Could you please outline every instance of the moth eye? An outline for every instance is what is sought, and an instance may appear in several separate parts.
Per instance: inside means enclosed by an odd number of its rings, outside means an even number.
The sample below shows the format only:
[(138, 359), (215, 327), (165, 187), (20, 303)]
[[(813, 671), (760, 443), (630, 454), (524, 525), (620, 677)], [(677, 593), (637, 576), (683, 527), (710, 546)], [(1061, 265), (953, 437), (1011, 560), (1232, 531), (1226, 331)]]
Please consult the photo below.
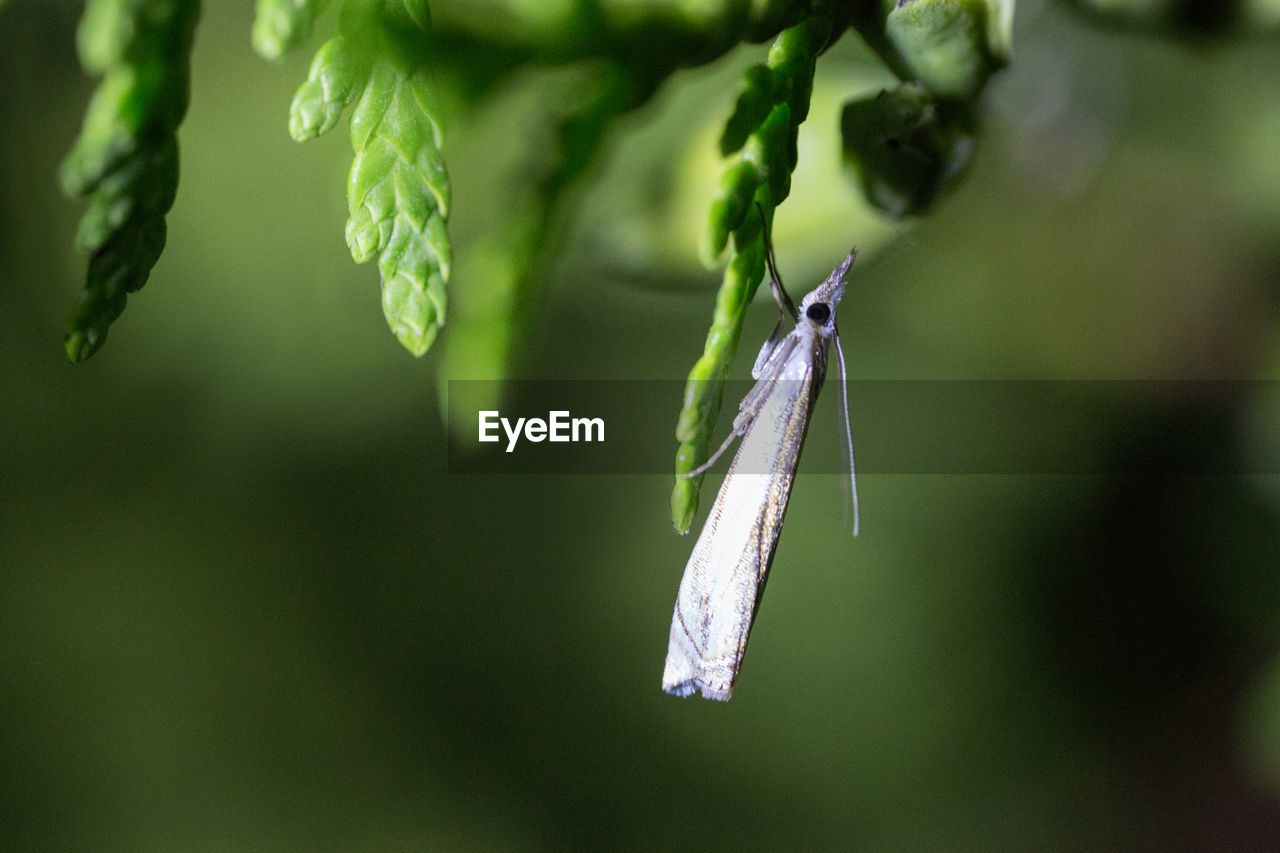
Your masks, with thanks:
[(825, 303), (818, 302), (811, 305), (807, 308), (806, 313), (807, 318), (814, 323), (820, 325), (825, 324), (831, 315), (830, 307)]

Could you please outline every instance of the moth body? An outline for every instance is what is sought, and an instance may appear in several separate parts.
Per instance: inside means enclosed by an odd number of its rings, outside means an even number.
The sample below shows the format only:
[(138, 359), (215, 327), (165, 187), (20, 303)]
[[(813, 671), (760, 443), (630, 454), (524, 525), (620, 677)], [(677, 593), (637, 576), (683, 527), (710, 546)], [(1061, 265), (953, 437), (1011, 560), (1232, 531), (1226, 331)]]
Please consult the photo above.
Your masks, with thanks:
[[(835, 312), (844, 290), (844, 277), (855, 256), (851, 253), (828, 279), (804, 298), (796, 311), (785, 296), (778, 296), (779, 306), (795, 310), (795, 328), (781, 340), (776, 333), (765, 343), (752, 371), (756, 383), (740, 404), (731, 435), (742, 439), (689, 559), (676, 599), (662, 689), (681, 697), (700, 691), (707, 699), (728, 700), (736, 682), (749, 635), (775, 553), (808, 424), (825, 376), (830, 342), (836, 337)], [(775, 297), (782, 288), (775, 280)]]

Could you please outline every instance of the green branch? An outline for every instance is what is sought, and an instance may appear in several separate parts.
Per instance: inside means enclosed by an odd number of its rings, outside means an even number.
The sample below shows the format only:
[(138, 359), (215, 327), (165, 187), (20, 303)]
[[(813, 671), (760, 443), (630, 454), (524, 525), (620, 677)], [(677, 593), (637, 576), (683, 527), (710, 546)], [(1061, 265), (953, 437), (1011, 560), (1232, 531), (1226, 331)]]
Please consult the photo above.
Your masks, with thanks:
[(665, 74), (679, 67), (693, 67), (709, 63), (743, 42), (759, 43), (775, 37), (780, 31), (815, 15), (830, 15), (845, 5), (839, 0), (719, 0), (713, 3), (702, 0), (565, 0), (558, 2), (523, 2), (495, 3), (490, 0), (455, 0), (438, 10), (436, 26), (441, 39), (447, 42), (477, 42), (504, 53), (519, 53), (528, 63), (559, 64), (599, 58), (622, 62), (633, 68), (666, 68)]
[(846, 103), (841, 118), (844, 162), (869, 202), (892, 218), (921, 214), (959, 182), (976, 147), (977, 103), (990, 76), (1008, 63), (1011, 51), (1013, 0), (876, 0), (861, 6), (854, 24), (864, 39), (903, 82), (899, 86)]
[(389, 0), (385, 3), (349, 0), (342, 9), (339, 34), (317, 52), (308, 77), (295, 96), (290, 115), (290, 132), (299, 142), (332, 130), (346, 107), (355, 103), (351, 118), (351, 142), (355, 153), (348, 181), (349, 216), (345, 236), (354, 261), (361, 263), (377, 257), (382, 286), (382, 303), (387, 322), (399, 341), (414, 355), (424, 355), (445, 322), (447, 311), (446, 283), (451, 269), (451, 248), (447, 228), (451, 189), (442, 153), (441, 111), (429, 83), (425, 61), (424, 32), (431, 24), (426, 4), (420, 0)]
[(737, 154), (723, 174), (719, 192), (713, 201), (703, 245), (704, 256), (713, 262), (733, 237), (733, 251), (726, 268), (702, 355), (689, 373), (677, 429), (676, 480), (671, 497), (672, 519), (678, 531), (687, 531), (695, 514), (702, 477), (684, 476), (705, 461), (721, 405), (729, 368), (737, 349), (747, 308), (765, 272), (762, 224), (755, 207), (771, 213), (789, 194), (791, 174), (797, 164), (797, 129), (808, 113), (816, 60), (833, 33), (833, 20), (819, 16), (785, 30), (772, 45), (766, 63), (747, 70), (737, 102), (720, 139), (722, 154)]
[(174, 202), (178, 179), (177, 129), (188, 107), (189, 59), (199, 0), (90, 0), (78, 28), (78, 51), (84, 70), (102, 79), (91, 100), (79, 138), (62, 165), (61, 182), (67, 195), (91, 197), (76, 239), (77, 248), (90, 256), (86, 284), (69, 320), (66, 350), (71, 361), (83, 361), (104, 343), (111, 323), (123, 312), (128, 294), (143, 287), (163, 248), (166, 232), (164, 217)]
[(330, 0), (257, 0), (252, 36), (253, 45), (259, 54), (269, 59), (277, 59), (304, 41), (310, 34), (315, 22), (329, 5)]
[[(445, 374), (469, 378), (502, 378), (510, 375), (520, 339), (527, 335), (547, 284), (542, 266), (554, 253), (562, 229), (558, 227), (574, 189), (602, 156), (605, 137), (618, 116), (648, 100), (654, 92), (646, 80), (638, 80), (627, 68), (616, 65), (604, 67), (575, 99), (580, 102), (553, 120), (556, 124), (555, 142), (521, 170), (531, 177), (511, 182), (510, 198), (492, 231), (468, 249), (486, 274), (473, 276), (451, 324), (445, 353)], [(499, 407), (500, 388), (495, 384), (485, 407)], [(457, 431), (474, 430), (474, 422), (450, 424)]]

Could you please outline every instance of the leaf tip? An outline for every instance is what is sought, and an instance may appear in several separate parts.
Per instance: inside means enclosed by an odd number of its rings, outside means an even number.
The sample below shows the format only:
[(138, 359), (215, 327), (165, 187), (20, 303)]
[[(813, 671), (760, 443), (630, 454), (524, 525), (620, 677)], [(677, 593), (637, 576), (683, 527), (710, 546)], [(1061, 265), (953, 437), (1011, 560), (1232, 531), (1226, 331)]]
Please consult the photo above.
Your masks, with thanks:
[(79, 363), (86, 360), (99, 350), (105, 339), (105, 334), (95, 329), (71, 329), (67, 334), (65, 341), (65, 350), (69, 360), (73, 363)]
[(690, 528), (697, 509), (698, 494), (697, 487), (693, 479), (678, 476), (672, 490), (671, 499), (671, 514), (674, 527), (681, 534), (687, 534)]

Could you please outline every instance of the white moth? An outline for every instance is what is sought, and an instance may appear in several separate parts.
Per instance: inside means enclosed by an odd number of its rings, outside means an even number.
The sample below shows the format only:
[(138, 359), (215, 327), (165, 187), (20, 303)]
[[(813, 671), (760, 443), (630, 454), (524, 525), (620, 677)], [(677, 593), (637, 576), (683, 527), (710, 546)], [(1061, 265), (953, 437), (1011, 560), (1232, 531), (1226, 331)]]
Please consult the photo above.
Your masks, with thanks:
[[(730, 436), (705, 465), (687, 475), (692, 477), (711, 466), (737, 436), (743, 437), (686, 567), (675, 604), (663, 681), (664, 691), (684, 698), (700, 690), (705, 698), (726, 701), (731, 696), (776, 549), (803, 442), (826, 373), (829, 344), (834, 337), (840, 362), (846, 436), (852, 480), (852, 446), (848, 423), (844, 360), (836, 327), (836, 309), (845, 288), (844, 278), (857, 253), (852, 251), (823, 283), (803, 298), (798, 310), (783, 290), (768, 252), (771, 287), (784, 316), (761, 350), (751, 373), (756, 383), (741, 403)], [(788, 315), (796, 327), (780, 340), (779, 332)], [(858, 533), (856, 485), (853, 492), (854, 534)]]

